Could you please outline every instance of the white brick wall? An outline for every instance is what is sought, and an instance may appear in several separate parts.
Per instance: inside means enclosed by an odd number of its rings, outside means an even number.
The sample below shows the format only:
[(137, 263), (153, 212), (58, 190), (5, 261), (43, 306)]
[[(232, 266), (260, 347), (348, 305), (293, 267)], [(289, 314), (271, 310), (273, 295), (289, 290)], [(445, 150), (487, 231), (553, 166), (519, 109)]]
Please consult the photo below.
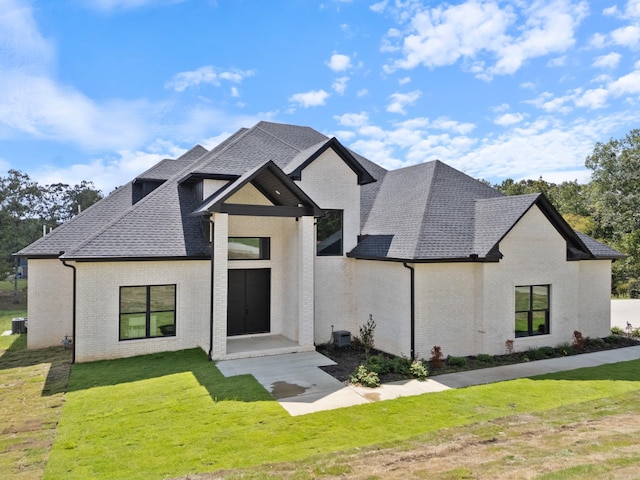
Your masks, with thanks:
[[(355, 247), (360, 230), (360, 189), (357, 183), (357, 176), (333, 150), (329, 149), (307, 166), (302, 173), (299, 185), (306, 194), (322, 209), (343, 209), (343, 255)], [(339, 257), (315, 257), (315, 321), (314, 336), (316, 344), (330, 341), (331, 325), (338, 329), (352, 329), (356, 315), (356, 302), (355, 262), (343, 256)]]
[[(404, 267), (401, 263), (359, 260), (357, 264), (357, 315), (346, 329), (350, 330), (354, 336), (359, 336), (359, 327), (367, 322), (371, 313), (376, 324), (374, 335), (375, 348), (391, 353), (410, 356), (410, 270)], [(341, 324), (336, 326), (336, 330), (345, 329)]]
[[(566, 242), (537, 207), (533, 207), (517, 224), (499, 245), (504, 258), (499, 263), (437, 263), (415, 264), (416, 272), (416, 357), (429, 358), (432, 347), (439, 344), (444, 355), (462, 356), (482, 353), (504, 354), (506, 339), (514, 340), (515, 349), (521, 351), (533, 347), (572, 342), (573, 330), (580, 330), (584, 336), (601, 337), (608, 334), (610, 322), (610, 261), (566, 261)], [(399, 263), (372, 262), (359, 260), (357, 264), (358, 325), (365, 321), (370, 312), (378, 325), (375, 334), (376, 344), (383, 350), (397, 354), (409, 354), (409, 272)], [(516, 339), (514, 331), (515, 286), (551, 284), (550, 334)]]
[[(78, 303), (77, 307), (76, 360), (80, 362), (111, 358), (117, 358), (196, 347), (200, 347), (208, 352), (208, 345), (210, 265), (209, 261), (148, 261), (144, 262), (77, 262), (77, 289)], [(119, 341), (119, 286), (159, 285), (161, 284), (176, 284), (176, 336), (159, 338)]]
[(42, 348), (52, 346), (59, 346), (65, 335), (72, 337), (73, 270), (62, 265), (61, 261), (54, 259), (29, 259), (28, 311), (28, 333), (27, 338), (28, 348)]

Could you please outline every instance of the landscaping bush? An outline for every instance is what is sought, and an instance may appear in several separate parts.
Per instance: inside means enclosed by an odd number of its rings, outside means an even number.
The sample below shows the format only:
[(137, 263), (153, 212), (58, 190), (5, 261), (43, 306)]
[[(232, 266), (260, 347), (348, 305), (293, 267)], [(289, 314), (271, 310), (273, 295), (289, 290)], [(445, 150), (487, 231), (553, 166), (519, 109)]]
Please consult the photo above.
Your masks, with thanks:
[(573, 333), (573, 343), (572, 345), (575, 351), (579, 352), (583, 351), (585, 347), (586, 341), (581, 332), (576, 330)]
[(494, 363), (494, 359), (493, 356), (486, 354), (478, 354), (477, 357), (476, 357), (479, 362), (488, 364), (492, 364)]
[(432, 369), (437, 369), (442, 367), (442, 362), (443, 354), (441, 350), (441, 347), (436, 345), (432, 348), (431, 353), (431, 357), (429, 361), (430, 365)]
[(373, 319), (371, 313), (367, 322), (359, 327), (360, 338), (359, 338), (365, 351), (365, 354), (368, 355), (371, 350), (374, 346), (374, 332), (376, 325), (375, 321)]
[(373, 388), (380, 386), (380, 380), (378, 375), (376, 372), (368, 371), (364, 365), (360, 365), (352, 375), (350, 378), (350, 383), (357, 385)]
[(428, 371), (427, 367), (423, 361), (416, 360), (411, 363), (410, 368), (410, 375), (414, 378), (419, 379), (417, 380), (422, 380), (426, 379), (428, 375)]
[(383, 375), (392, 372), (392, 361), (388, 358), (381, 354), (379, 354), (368, 357), (363, 364), (369, 371), (377, 373), (379, 375)]
[(557, 346), (557, 349), (561, 356), (570, 356), (575, 354), (574, 348), (573, 347), (570, 343), (566, 342), (565, 342)]
[(600, 338), (589, 338), (589, 336), (586, 340), (587, 346), (592, 347), (598, 349), (600, 349), (604, 347), (606, 343), (604, 339)]
[(467, 363), (467, 359), (463, 357), (448, 356), (447, 359), (447, 363), (449, 366), (458, 367), (466, 367)]
[(526, 353), (526, 357), (531, 361), (546, 359), (547, 357), (546, 351), (541, 348), (533, 348), (533, 347), (528, 349)]
[(621, 328), (617, 326), (615, 326), (611, 328), (611, 334), (620, 336), (625, 334), (625, 331)]
[(391, 371), (394, 373), (406, 376), (410, 376), (411, 368), (411, 360), (407, 357), (398, 357), (394, 358), (391, 362)]

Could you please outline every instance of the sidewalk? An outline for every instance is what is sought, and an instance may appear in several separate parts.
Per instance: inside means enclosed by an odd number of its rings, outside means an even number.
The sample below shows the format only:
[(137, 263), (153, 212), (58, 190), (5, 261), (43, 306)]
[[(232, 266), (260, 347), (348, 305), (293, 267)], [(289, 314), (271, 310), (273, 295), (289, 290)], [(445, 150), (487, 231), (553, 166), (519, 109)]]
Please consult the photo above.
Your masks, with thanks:
[(359, 387), (342, 383), (318, 367), (324, 365), (331, 365), (335, 362), (317, 352), (305, 352), (274, 356), (221, 361), (215, 364), (225, 376), (251, 374), (293, 416), (401, 397), (437, 392), (453, 388), (460, 388), (521, 378), (556, 372), (640, 359), (640, 346), (635, 346), (579, 355), (441, 375), (430, 377), (425, 381), (410, 380), (388, 383), (376, 388)]

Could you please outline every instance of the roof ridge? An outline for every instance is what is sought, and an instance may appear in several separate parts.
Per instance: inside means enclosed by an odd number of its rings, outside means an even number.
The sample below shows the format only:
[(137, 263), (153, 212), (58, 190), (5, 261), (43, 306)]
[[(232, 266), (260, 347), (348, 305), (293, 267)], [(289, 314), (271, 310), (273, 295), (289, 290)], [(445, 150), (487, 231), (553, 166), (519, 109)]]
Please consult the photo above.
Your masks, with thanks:
[[(425, 201), (423, 210), (421, 216), (421, 223), (419, 227), (419, 234), (418, 238), (421, 238), (421, 232), (423, 231), (425, 224), (427, 220), (427, 211), (429, 207), (433, 193), (433, 186), (436, 177), (438, 173), (438, 166), (443, 164), (441, 161), (436, 159), (430, 162), (422, 163), (425, 164), (434, 163), (433, 173), (428, 180), (428, 188), (427, 195)], [(416, 241), (414, 246), (413, 257), (414, 259), (418, 257), (420, 246), (420, 241)]]
[[(283, 144), (291, 148), (299, 153), (303, 151), (270, 132), (265, 129), (261, 128), (261, 125), (268, 122), (261, 121), (252, 128), (257, 129), (266, 134), (277, 140)], [(278, 125), (288, 125), (290, 124), (278, 124), (274, 122), (269, 122)], [(307, 127), (298, 127), (301, 128), (309, 128)]]

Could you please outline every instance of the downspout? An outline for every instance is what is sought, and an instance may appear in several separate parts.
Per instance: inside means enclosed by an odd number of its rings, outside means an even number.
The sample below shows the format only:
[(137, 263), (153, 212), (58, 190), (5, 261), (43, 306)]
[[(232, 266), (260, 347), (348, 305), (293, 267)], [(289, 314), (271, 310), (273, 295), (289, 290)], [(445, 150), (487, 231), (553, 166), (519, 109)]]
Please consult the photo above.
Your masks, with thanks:
[[(59, 258), (64, 266), (73, 269), (73, 285), (72, 324), (72, 340), (71, 344), (72, 348), (72, 358), (71, 363), (74, 364), (76, 357), (76, 305), (77, 291), (76, 284), (77, 286), (76, 277), (77, 272), (75, 266), (67, 264), (65, 259)], [(60, 256), (64, 255), (64, 251), (60, 251)]]
[(211, 247), (211, 266), (210, 271), (211, 275), (210, 284), (210, 315), (209, 336), (210, 334), (209, 344), (208, 359), (212, 362), (213, 338), (213, 329), (214, 307), (214, 245), (213, 243), (215, 226), (214, 222), (209, 218), (209, 222), (211, 227), (210, 231)]
[(410, 270), (410, 337), (410, 354), (411, 360), (415, 360), (415, 267), (411, 266), (406, 262), (402, 262), (404, 267)]

